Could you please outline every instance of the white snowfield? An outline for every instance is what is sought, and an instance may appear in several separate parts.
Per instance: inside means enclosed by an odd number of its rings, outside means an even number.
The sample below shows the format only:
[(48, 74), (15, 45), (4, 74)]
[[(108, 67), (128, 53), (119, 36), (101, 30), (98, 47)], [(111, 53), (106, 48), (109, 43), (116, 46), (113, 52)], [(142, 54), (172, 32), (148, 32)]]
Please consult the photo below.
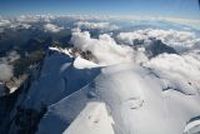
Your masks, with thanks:
[[(110, 118), (107, 111), (106, 106), (104, 103), (100, 103), (95, 102), (91, 103), (88, 103), (86, 107), (84, 109), (80, 114), (77, 119), (78, 120), (75, 120), (69, 129), (68, 129), (63, 133), (65, 134), (69, 134), (67, 133), (74, 134), (80, 133), (95, 134), (114, 134), (114, 131), (112, 127), (112, 118)], [(77, 127), (77, 126), (79, 126), (78, 130)]]
[[(199, 104), (200, 100), (199, 95), (186, 95), (174, 89), (170, 89), (166, 91), (162, 91), (163, 89), (162, 81), (153, 75), (149, 75), (150, 72), (146, 70), (139, 67), (131, 67), (134, 65), (120, 65), (116, 67), (110, 67), (103, 69), (102, 73), (97, 77), (93, 83), (94, 87), (92, 89), (89, 85), (86, 90), (93, 93), (97, 101), (105, 103), (108, 108), (113, 119), (112, 127), (104, 127), (103, 129), (105, 134), (111, 134), (108, 129), (113, 129), (116, 134), (182, 134), (187, 123), (194, 117), (199, 116), (200, 112), (200, 108)], [(81, 129), (81, 125), (76, 124), (88, 124), (84, 127), (86, 132), (84, 134), (90, 133), (90, 126), (88, 121), (83, 119), (87, 117), (94, 116), (93, 118), (99, 118), (106, 113), (101, 113), (96, 116), (92, 113), (93, 109), (89, 110), (86, 108), (91, 114), (83, 116), (82, 112), (69, 127), (65, 132), (67, 134), (81, 134), (78, 129)], [(92, 133), (95, 134), (99, 132), (97, 131)], [(104, 122), (109, 119), (104, 119)], [(87, 105), (90, 101), (85, 104)], [(74, 104), (75, 108), (77, 106)], [(92, 119), (89, 121), (92, 122)]]
[[(178, 59), (176, 63), (171, 62), (169, 63), (156, 64), (156, 60), (159, 61), (162, 56), (158, 57), (158, 58), (148, 62), (142, 66), (137, 65), (134, 63), (121, 64), (104, 67), (101, 68), (101, 72), (90, 83), (79, 90), (55, 103), (55, 104), (49, 106), (48, 111), (42, 119), (39, 125), (38, 134), (55, 134), (59, 133), (70, 134), (184, 134), (198, 134), (200, 131), (200, 124), (199, 120), (200, 110), (199, 82), (199, 77), (191, 71), (196, 71), (199, 73), (199, 65), (193, 65), (193, 68), (189, 66), (190, 62), (185, 64), (180, 72), (172, 70), (170, 66), (175, 65), (182, 66), (180, 58), (180, 65), (178, 65), (179, 61)], [(80, 57), (73, 62), (80, 62), (83, 66), (83, 68), (90, 68), (94, 65), (93, 68), (100, 68), (93, 64), (89, 64), (89, 61), (83, 60)], [(163, 57), (174, 56), (165, 54)], [(190, 67), (190, 71), (186, 72), (187, 67)], [(73, 64), (80, 67), (80, 63)], [(166, 68), (162, 68), (165, 64)]]

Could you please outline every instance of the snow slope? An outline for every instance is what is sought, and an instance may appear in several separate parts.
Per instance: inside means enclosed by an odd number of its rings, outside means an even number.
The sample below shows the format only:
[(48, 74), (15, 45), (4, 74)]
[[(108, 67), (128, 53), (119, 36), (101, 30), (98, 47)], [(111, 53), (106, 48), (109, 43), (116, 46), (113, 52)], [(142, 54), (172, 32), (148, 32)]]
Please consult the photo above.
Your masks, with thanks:
[(54, 103), (58, 101), (64, 97), (70, 94), (79, 89), (94, 79), (94, 77), (99, 73), (98, 69), (78, 69), (73, 65), (74, 61), (74, 58), (70, 58), (68, 55), (57, 53), (52, 54), (54, 55), (48, 56), (46, 57), (40, 76), (39, 80), (35, 82), (32, 86), (28, 95), (29, 95), (26, 102), (27, 106), (30, 106), (30, 103), (32, 108), (35, 106), (36, 108), (40, 106), (42, 102), (46, 105), (49, 105)]
[[(19, 96), (11, 114), (7, 119), (11, 129), (7, 129), (11, 134), (18, 133), (21, 127), (20, 125), (24, 126), (23, 124), (27, 124), (31, 120), (35, 120), (38, 119), (30, 114), (26, 115), (26, 111), (32, 111), (37, 115), (41, 113), (44, 109), (46, 107), (59, 101), (67, 96), (83, 87), (93, 80), (100, 71), (98, 68), (92, 68), (88, 69), (86, 68), (80, 69), (76, 68), (73, 64), (75, 59), (64, 53), (59, 52), (54, 50), (50, 50), (45, 58), (40, 70), (35, 72), (32, 77), (36, 76), (26, 83), (28, 85)], [(19, 120), (23, 120), (24, 123), (20, 124), (19, 121), (14, 121), (18, 119)], [(10, 124), (9, 120), (13, 120)], [(25, 117), (29, 115), (31, 117)], [(23, 109), (23, 111), (19, 109)], [(29, 129), (31, 128), (26, 128)], [(37, 130), (32, 130), (35, 131)]]
[[(109, 116), (107, 112), (106, 107), (104, 103), (96, 103), (92, 102), (94, 103), (88, 103), (84, 110), (83, 110), (77, 118), (68, 129), (63, 133), (66, 134), (75, 134), (79, 133), (96, 134), (114, 134), (114, 132), (112, 126), (112, 118), (109, 118)], [(80, 127), (77, 129), (76, 125)]]
[[(124, 64), (122, 65), (118, 65), (106, 67), (101, 69), (101, 73), (89, 84), (85, 87), (49, 107), (47, 113), (41, 121), (39, 127), (38, 133), (44, 134), (59, 133), (65, 132), (65, 134), (97, 134), (100, 132), (95, 130), (102, 129), (103, 133), (110, 134), (114, 133), (119, 134), (182, 134), (184, 131), (187, 124), (191, 119), (200, 115), (200, 98), (197, 91), (192, 95), (181, 92), (175, 89), (176, 87), (164, 91), (165, 84), (162, 79), (159, 79), (150, 69), (132, 64)], [(92, 119), (99, 119), (101, 122), (92, 123)], [(104, 108), (104, 103), (109, 114), (108, 117)], [(101, 112), (97, 112), (93, 109), (99, 108)], [(108, 122), (112, 118), (114, 122)], [(94, 131), (90, 129), (94, 127)], [(86, 117), (91, 117), (91, 120)]]

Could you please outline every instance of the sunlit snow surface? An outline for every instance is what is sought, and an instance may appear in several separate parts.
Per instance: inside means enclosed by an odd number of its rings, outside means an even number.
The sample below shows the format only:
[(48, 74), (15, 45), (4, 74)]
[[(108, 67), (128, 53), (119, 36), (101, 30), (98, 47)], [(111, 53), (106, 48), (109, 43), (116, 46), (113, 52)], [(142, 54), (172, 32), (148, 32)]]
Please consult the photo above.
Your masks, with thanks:
[[(38, 133), (57, 133), (63, 132), (66, 134), (98, 134), (102, 133), (109, 134), (157, 134), (179, 134), (193, 132), (197, 131), (199, 125), (198, 121), (191, 124), (193, 118), (198, 118), (200, 114), (199, 77), (192, 73), (192, 69), (190, 72), (184, 70), (184, 67), (190, 66), (189, 63), (182, 67), (182, 71), (176, 73), (169, 69), (171, 65), (163, 63), (160, 66), (154, 63), (156, 61), (150, 61), (145, 64), (147, 65), (140, 66), (133, 63), (119, 64), (101, 68), (101, 72), (86, 86), (55, 104), (51, 105), (47, 113), (42, 120), (40, 124)], [(91, 67), (91, 65), (86, 62), (82, 65)], [(83, 63), (86, 60), (79, 60), (75, 62)], [(179, 64), (178, 59), (175, 63), (171, 62), (171, 64)], [(161, 68), (165, 65), (167, 70)], [(160, 57), (153, 59), (158, 61)], [(170, 57), (174, 55), (166, 55)]]

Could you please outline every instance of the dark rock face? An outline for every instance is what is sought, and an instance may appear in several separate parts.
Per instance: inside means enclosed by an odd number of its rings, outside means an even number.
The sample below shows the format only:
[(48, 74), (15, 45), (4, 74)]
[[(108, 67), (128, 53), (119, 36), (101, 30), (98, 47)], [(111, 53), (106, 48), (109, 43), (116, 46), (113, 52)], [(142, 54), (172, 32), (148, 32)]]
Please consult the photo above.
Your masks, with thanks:
[(0, 133), (3, 134), (32, 134), (36, 132), (37, 130), (37, 125), (39, 122), (41, 118), (46, 111), (46, 109), (45, 105), (40, 108), (42, 109), (38, 111), (34, 109), (23, 107), (23, 103), (27, 96), (28, 91), (31, 86), (33, 81), (39, 77), (42, 64), (42, 60), (41, 62), (33, 72), (14, 93), (5, 95), (5, 96), (0, 97)]
[(143, 47), (145, 48), (145, 52), (147, 56), (147, 57), (151, 58), (155, 57), (160, 54), (164, 53), (173, 54), (178, 54), (178, 53), (175, 49), (164, 43), (160, 40), (153, 37), (151, 37), (147, 40), (141, 39), (137, 39), (133, 40), (133, 47), (132, 45), (128, 45), (130, 46), (137, 50), (139, 48)]
[(77, 48), (72, 48), (72, 55), (76, 55), (76, 54), (81, 56), (83, 58), (90, 61), (93, 61), (95, 58), (91, 51), (87, 50), (88, 51), (83, 51)]
[[(3, 98), (0, 98), (0, 134), (33, 134), (37, 132), (40, 121), (46, 112), (49, 106), (59, 101), (65, 97), (73, 93), (88, 84), (91, 80), (95, 78), (100, 71), (99, 69), (77, 69), (73, 67), (72, 63), (74, 59), (56, 51), (50, 50), (46, 53), (46, 57), (30, 72), (30, 75), (23, 85), (12, 94), (9, 94)], [(90, 57), (91, 53), (86, 51), (83, 55), (86, 57)], [(59, 81), (63, 81), (64, 88), (56, 85), (60, 85)], [(45, 95), (51, 92), (52, 92), (51, 96)], [(53, 82), (52, 86), (48, 86)], [(55, 93), (55, 89), (59, 88)], [(63, 68), (61, 73), (60, 74), (61, 68)], [(63, 127), (65, 128), (68, 123)], [(49, 75), (45, 75), (43, 74), (51, 74)]]
[(140, 46), (144, 44), (144, 40), (135, 39), (133, 42), (134, 45), (136, 46)]
[(146, 47), (146, 49), (150, 57), (154, 57), (160, 54), (165, 53), (173, 54), (177, 54), (177, 53), (174, 48), (171, 47), (163, 43), (161, 40), (151, 39), (151, 43)]
[(9, 94), (0, 98), (0, 119), (1, 117), (0, 124), (0, 133), (5, 134), (7, 134), (9, 130), (10, 126), (12, 122), (12, 120), (10, 120), (11, 113), (15, 111), (15, 106), (17, 101), (22, 93), (24, 92), (25, 88), (28, 88), (30, 83), (28, 81), (30, 80), (28, 79), (23, 83), (25, 84), (22, 84), (20, 88), (15, 92), (11, 94)]
[[(34, 134), (37, 130), (37, 125), (39, 122), (41, 118), (47, 110), (45, 106), (44, 105), (42, 109), (41, 107), (41, 111), (37, 111), (33, 109), (28, 108), (24, 108), (19, 106), (17, 108), (17, 112), (15, 116), (13, 122), (14, 120), (14, 123), (17, 129), (16, 128), (15, 133), (20, 134)], [(11, 131), (10, 133), (12, 133)]]

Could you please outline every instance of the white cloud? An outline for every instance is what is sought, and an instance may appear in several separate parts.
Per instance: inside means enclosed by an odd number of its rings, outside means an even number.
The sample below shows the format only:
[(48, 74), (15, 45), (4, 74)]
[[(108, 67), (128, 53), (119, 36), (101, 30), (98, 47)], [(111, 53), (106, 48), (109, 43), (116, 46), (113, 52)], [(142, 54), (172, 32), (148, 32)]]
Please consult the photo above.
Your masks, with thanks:
[(173, 18), (167, 17), (169, 18), (162, 18), (165, 20), (170, 22), (184, 25), (189, 26), (191, 27), (199, 30), (200, 29), (200, 25), (198, 24), (200, 24), (200, 20), (198, 19), (193, 19), (179, 18)]
[(27, 24), (23, 23), (25, 24), (21, 23), (16, 23), (14, 24), (13, 24), (9, 27), (12, 29), (28, 29), (32, 26), (29, 24)]
[(26, 20), (24, 17), (24, 21), (20, 20), (20, 21), (17, 19), (9, 19), (11, 18), (7, 19), (3, 18), (0, 17), (0, 33), (4, 31), (5, 28), (16, 29), (28, 29), (33, 25), (30, 24), (31, 20), (30, 22), (29, 18), (26, 18), (29, 20), (25, 21)]
[(200, 61), (194, 57), (190, 55), (186, 54), (187, 55), (168, 54), (162, 54), (158, 56), (154, 58), (153, 58), (144, 64), (146, 66), (154, 70), (152, 71), (157, 74), (160, 78), (161, 76), (161, 80), (163, 79), (166, 86), (167, 87), (174, 88), (181, 91), (186, 93), (187, 94), (191, 94), (195, 93), (195, 89), (199, 89), (200, 87), (199, 82), (200, 84)]
[(11, 24), (11, 22), (9, 20), (5, 19), (4, 20), (1, 16), (0, 19), (0, 33), (4, 32), (4, 29), (10, 26)]
[(84, 51), (91, 51), (94, 56), (96, 61), (95, 62), (102, 65), (109, 65), (121, 63), (130, 62), (140, 62), (136, 60), (140, 59), (141, 60), (138, 56), (142, 57), (142, 60), (145, 59), (145, 56), (138, 52), (134, 51), (131, 47), (124, 45), (120, 45), (116, 43), (114, 39), (107, 34), (100, 35), (98, 39), (91, 38), (89, 31), (81, 32), (80, 29), (79, 29), (72, 31), (72, 36), (71, 41), (74, 45), (76, 47)]
[(0, 81), (5, 81), (10, 80), (10, 79), (13, 75), (13, 67), (7, 64), (0, 64)]
[(12, 23), (8, 20), (4, 19), (0, 19), (0, 27), (5, 27), (10, 25)]
[(114, 30), (118, 29), (118, 26), (114, 25), (115, 24), (111, 24), (108, 22), (92, 22), (84, 21), (80, 21), (74, 24), (80, 28), (94, 29), (103, 30)]
[(13, 62), (20, 58), (20, 55), (15, 51), (11, 51), (11, 52), (6, 55), (8, 56), (2, 57), (0, 59), (0, 81), (6, 81), (10, 80), (11, 77), (13, 77), (13, 67), (14, 69), (13, 65), (11, 65)]
[(132, 22), (135, 21), (161, 21), (170, 22), (175, 24), (188, 26), (193, 28), (196, 29), (200, 29), (199, 23), (200, 25), (200, 20), (198, 19), (190, 19), (182, 18), (172, 17), (154, 16), (142, 16), (126, 15), (127, 16), (123, 15), (122, 16), (118, 15), (119, 16), (115, 15), (110, 16), (108, 15), (62, 15), (64, 16), (59, 16), (61, 17), (71, 19), (78, 21), (111, 21), (109, 20), (116, 21)]
[(8, 54), (7, 58), (6, 56), (8, 62), (13, 62), (19, 59), (20, 57), (20, 56), (16, 51), (12, 51)]
[(32, 15), (23, 15), (16, 18), (17, 23), (18, 22), (23, 23), (34, 23), (39, 22), (41, 17), (40, 16)]
[(61, 27), (60, 27), (53, 24), (47, 23), (49, 24), (44, 25), (44, 29), (46, 32), (50, 32), (55, 33), (59, 32), (65, 28)]
[(148, 62), (147, 61), (147, 65), (153, 68), (155, 68), (167, 72), (179, 74), (183, 76), (190, 77), (191, 79), (195, 78), (199, 78), (200, 81), (200, 78), (200, 61), (191, 56), (187, 55), (183, 55), (171, 54), (162, 54), (152, 59)]
[(40, 22), (44, 22), (49, 23), (53, 20), (60, 18), (62, 16), (58, 16), (47, 14), (45, 15), (22, 15), (18, 17), (16, 17), (15, 22), (17, 23), (30, 24)]
[(143, 30), (139, 30), (132, 32), (120, 33), (117, 37), (118, 40), (127, 44), (133, 45), (133, 41), (136, 39), (143, 40), (147, 40), (151, 37), (158, 38), (156, 39), (162, 40), (162, 42), (171, 47), (172, 47), (178, 51), (183, 51), (191, 48), (195, 45), (200, 44), (200, 38), (199, 38), (194, 34), (196, 33), (185, 31), (178, 31), (170, 29), (171, 30), (153, 29), (145, 29)]

